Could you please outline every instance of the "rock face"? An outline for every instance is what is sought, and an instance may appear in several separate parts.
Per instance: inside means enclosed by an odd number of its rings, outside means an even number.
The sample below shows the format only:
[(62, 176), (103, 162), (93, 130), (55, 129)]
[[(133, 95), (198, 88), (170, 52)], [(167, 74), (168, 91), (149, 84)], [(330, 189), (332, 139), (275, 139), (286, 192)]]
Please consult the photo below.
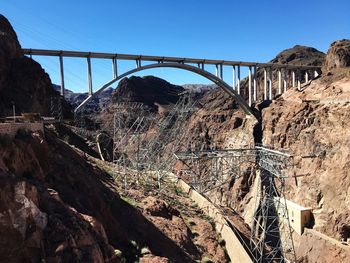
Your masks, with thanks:
[(154, 110), (158, 108), (157, 104), (164, 105), (173, 104), (177, 102), (179, 93), (183, 92), (185, 89), (179, 86), (173, 85), (166, 81), (162, 79), (151, 76), (147, 76), (142, 78), (134, 76), (129, 78), (124, 78), (119, 84), (113, 96), (112, 103), (119, 102), (137, 102), (142, 103), (150, 107)]
[[(184, 221), (179, 216), (178, 212), (165, 207), (169, 219), (161, 217), (161, 213), (158, 208), (150, 209), (156, 216), (149, 216), (154, 220), (154, 224), (144, 217), (141, 212), (121, 199), (115, 190), (116, 186), (109, 175), (87, 161), (84, 152), (74, 149), (56, 137), (51, 131), (47, 130), (44, 138), (39, 134), (19, 133), (15, 139), (0, 137), (0, 160), (0, 259), (5, 262), (39, 262), (43, 259), (47, 262), (120, 262), (135, 262), (139, 256), (133, 243), (137, 243), (139, 248), (148, 247), (153, 255), (166, 258), (176, 262), (193, 262), (199, 255), (187, 232), (183, 232)], [(122, 251), (122, 257), (115, 250)], [(162, 226), (162, 232), (157, 226)]]
[[(194, 136), (208, 138), (201, 141), (201, 146), (224, 148), (230, 148), (241, 147), (255, 141), (279, 149), (289, 150), (294, 156), (295, 167), (287, 172), (291, 179), (287, 179), (286, 192), (287, 198), (303, 206), (313, 208), (314, 221), (310, 226), (315, 230), (339, 240), (347, 240), (350, 236), (349, 225), (350, 205), (348, 195), (350, 187), (349, 173), (350, 155), (349, 141), (350, 127), (347, 123), (350, 108), (350, 68), (332, 69), (332, 74), (323, 74), (320, 78), (309, 83), (303, 87), (303, 92), (292, 89), (269, 104), (263, 104), (257, 105), (257, 112), (262, 126), (251, 124), (234, 108), (234, 104), (220, 90), (208, 92), (203, 99), (204, 105), (191, 119), (189, 127), (193, 129)], [(229, 186), (225, 187), (223, 193), (211, 193), (211, 199), (223, 204), (228, 204), (243, 216), (249, 222), (254, 204), (254, 172), (246, 169), (238, 180), (232, 181)], [(296, 239), (297, 257), (304, 262), (341, 262), (348, 259), (348, 253), (341, 249), (333, 249), (333, 245), (328, 242), (324, 247), (332, 255), (338, 254), (329, 261), (330, 257), (322, 258), (316, 254), (320, 253), (320, 245), (315, 243), (319, 239), (303, 236)], [(323, 53), (311, 48), (297, 46), (279, 54), (272, 62), (296, 64), (320, 65), (324, 58)], [(328, 52), (326, 61), (334, 60), (334, 52)], [(346, 49), (343, 42), (341, 54), (348, 54), (350, 49)], [(294, 179), (294, 175), (303, 175)], [(322, 256), (328, 253), (324, 250)]]
[(322, 70), (326, 72), (331, 70), (337, 68), (350, 67), (350, 40), (344, 39), (343, 40), (339, 40), (332, 43), (327, 53), (327, 56)]
[(320, 66), (323, 64), (325, 57), (325, 53), (321, 52), (314, 48), (305, 46), (297, 45), (293, 47), (285, 50), (281, 52), (273, 59), (269, 62), (276, 63), (284, 64), (299, 65), (305, 65)]
[[(17, 39), (16, 34), (8, 21), (4, 16), (0, 15), (0, 116), (5, 116), (12, 115), (12, 105), (15, 104), (17, 114), (24, 112), (36, 112), (46, 116), (50, 115), (50, 108), (51, 98), (56, 98), (60, 95), (52, 89), (52, 85), (49, 77), (38, 63), (22, 54), (21, 47)], [(65, 112), (66, 116), (70, 110), (68, 105), (64, 105)]]
[[(267, 108), (263, 110), (262, 118), (264, 143), (273, 147), (287, 149), (293, 153), (295, 165), (293, 169), (289, 171), (289, 176), (296, 175), (303, 175), (293, 180), (287, 181), (287, 197), (292, 200), (304, 206), (313, 208), (314, 224), (312, 228), (338, 240), (347, 240), (350, 236), (349, 226), (350, 204), (348, 194), (350, 187), (349, 173), (350, 147), (350, 129), (347, 121), (350, 117), (350, 70), (345, 69), (346, 73), (341, 69), (333, 68), (331, 75), (324, 75), (310, 84), (301, 92), (291, 90), (275, 101)], [(317, 245), (312, 249), (312, 244), (304, 244), (309, 238), (302, 238), (299, 244), (300, 248), (306, 245), (311, 249), (307, 253), (302, 249), (298, 249), (309, 262), (326, 262), (317, 257)], [(334, 51), (327, 53), (326, 61), (334, 61)], [(343, 255), (332, 261), (333, 262), (340, 262)], [(345, 53), (350, 52), (349, 48), (343, 51)], [(330, 50), (336, 50), (332, 46)]]

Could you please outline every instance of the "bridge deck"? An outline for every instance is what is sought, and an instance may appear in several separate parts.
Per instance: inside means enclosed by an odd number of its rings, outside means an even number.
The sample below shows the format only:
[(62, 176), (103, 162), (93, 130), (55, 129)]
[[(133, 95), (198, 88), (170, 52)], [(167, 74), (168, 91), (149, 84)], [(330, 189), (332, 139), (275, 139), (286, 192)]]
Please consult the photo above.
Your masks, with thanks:
[(174, 57), (160, 56), (140, 55), (124, 54), (112, 53), (90, 52), (74, 51), (54, 50), (34, 49), (30, 49), (26, 48), (22, 50), (25, 55), (52, 56), (72, 57), (81, 58), (113, 59), (130, 60), (138, 60), (156, 62), (176, 62), (180, 63), (201, 64), (221, 65), (242, 66), (249, 66), (280, 68), (296, 69), (307, 70), (317, 70), (322, 67), (316, 66), (290, 65), (288, 64), (266, 63), (250, 62), (237, 61), (225, 60), (207, 59), (201, 58), (188, 58)]

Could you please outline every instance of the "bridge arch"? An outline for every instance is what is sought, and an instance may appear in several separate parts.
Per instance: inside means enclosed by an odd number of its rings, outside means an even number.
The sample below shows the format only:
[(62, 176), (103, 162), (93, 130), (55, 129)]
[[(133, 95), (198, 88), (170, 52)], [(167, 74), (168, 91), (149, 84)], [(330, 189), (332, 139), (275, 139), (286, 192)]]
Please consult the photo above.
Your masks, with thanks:
[(127, 76), (137, 72), (149, 69), (160, 68), (174, 68), (186, 70), (195, 73), (204, 77), (213, 82), (232, 97), (244, 111), (248, 116), (254, 116), (253, 112), (249, 106), (243, 98), (224, 81), (213, 74), (200, 68), (191, 65), (180, 63), (155, 63), (150, 65), (141, 66), (126, 72), (113, 79), (102, 86), (96, 92), (89, 96), (75, 109), (75, 113), (79, 112), (92, 98), (96, 96), (104, 90), (111, 86), (114, 83), (122, 79)]

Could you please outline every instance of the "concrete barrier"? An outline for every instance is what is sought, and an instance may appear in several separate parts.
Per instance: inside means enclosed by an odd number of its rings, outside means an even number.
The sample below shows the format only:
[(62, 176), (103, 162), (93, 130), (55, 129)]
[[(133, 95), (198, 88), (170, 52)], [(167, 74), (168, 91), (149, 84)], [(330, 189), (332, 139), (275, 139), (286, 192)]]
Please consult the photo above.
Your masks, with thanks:
[(173, 174), (169, 175), (171, 181), (177, 185), (181, 190), (189, 195), (189, 196), (203, 211), (205, 213), (212, 218), (215, 224), (216, 231), (221, 234), (221, 236), (225, 241), (226, 245), (226, 249), (232, 263), (249, 263), (253, 261), (232, 228), (228, 224), (225, 218), (217, 208), (206, 198), (202, 195), (196, 191), (184, 181)]

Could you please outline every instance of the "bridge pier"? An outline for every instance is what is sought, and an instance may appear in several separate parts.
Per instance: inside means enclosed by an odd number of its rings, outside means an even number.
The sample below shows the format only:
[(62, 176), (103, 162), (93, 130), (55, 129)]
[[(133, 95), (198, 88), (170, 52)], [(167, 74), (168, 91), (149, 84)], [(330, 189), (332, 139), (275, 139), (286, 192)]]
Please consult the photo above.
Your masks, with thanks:
[(87, 57), (87, 64), (88, 80), (88, 95), (91, 96), (92, 96), (93, 92), (92, 80), (91, 65), (91, 58), (89, 57)]
[(267, 100), (267, 72), (266, 68), (262, 69), (264, 70), (264, 100)]
[(141, 66), (141, 59), (137, 59), (135, 60), (136, 64), (136, 68), (140, 68)]
[(112, 65), (113, 77), (114, 79), (118, 77), (118, 69), (117, 60), (118, 59), (114, 58), (112, 60)]
[(223, 64), (221, 64), (219, 65), (220, 71), (220, 79), (223, 80)]
[(295, 85), (295, 72), (293, 69), (292, 74), (292, 86), (294, 89)]
[(273, 74), (272, 67), (270, 67), (269, 70), (269, 99), (272, 100), (272, 90), (273, 78)]
[(248, 81), (248, 105), (251, 106), (252, 104), (252, 71), (251, 66), (249, 66)]
[(320, 75), (319, 74), (317, 70), (314, 70), (314, 78), (316, 78)]
[(253, 101), (256, 102), (257, 100), (257, 68), (256, 64), (253, 68), (254, 72), (253, 70)]
[(60, 68), (60, 74), (61, 84), (61, 88), (60, 92), (61, 96), (65, 97), (65, 88), (64, 73), (63, 59), (62, 55), (59, 56)]
[(236, 90), (236, 74), (235, 65), (231, 66), (233, 67), (232, 69), (233, 81), (233, 85), (232, 83), (233, 90)]
[(288, 91), (287, 90), (288, 80), (288, 71), (285, 67), (284, 72), (284, 77), (283, 84), (284, 92)]
[(307, 70), (305, 72), (305, 82), (306, 84), (309, 80), (309, 74)]
[(237, 92), (239, 96), (240, 94), (240, 86), (241, 76), (240, 65), (238, 65), (237, 68)]
[(278, 69), (278, 94), (279, 96), (282, 92), (282, 76), (281, 69)]

